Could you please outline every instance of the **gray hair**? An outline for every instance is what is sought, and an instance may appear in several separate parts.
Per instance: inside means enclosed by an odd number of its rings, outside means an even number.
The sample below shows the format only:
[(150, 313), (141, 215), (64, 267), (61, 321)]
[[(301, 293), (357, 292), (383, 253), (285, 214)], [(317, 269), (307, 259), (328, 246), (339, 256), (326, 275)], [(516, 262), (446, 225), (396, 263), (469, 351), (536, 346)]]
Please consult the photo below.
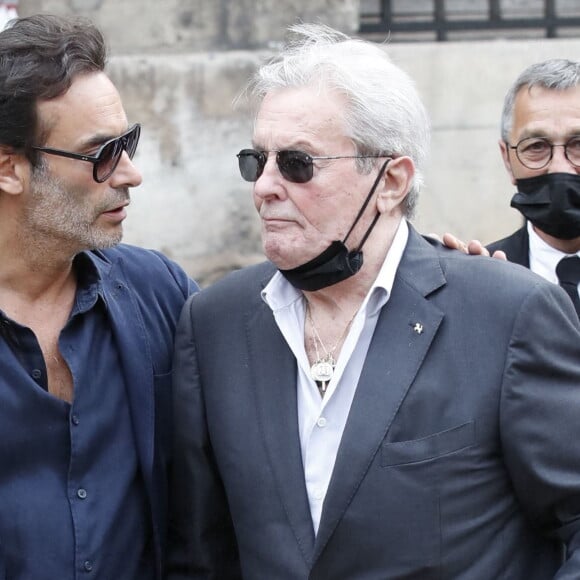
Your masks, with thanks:
[[(289, 42), (279, 55), (263, 66), (256, 72), (245, 92), (257, 107), (269, 92), (281, 89), (308, 86), (337, 91), (346, 96), (348, 105), (345, 115), (345, 136), (351, 139), (359, 155), (378, 155), (409, 156), (415, 164), (416, 173), (403, 207), (404, 215), (412, 217), (423, 181), (422, 170), (428, 155), (430, 139), (430, 123), (425, 109), (409, 76), (392, 62), (382, 46), (350, 37), (324, 25), (299, 24), (289, 27), (291, 35)], [(360, 160), (359, 170), (369, 172), (377, 161)]]
[(531, 65), (522, 72), (509, 90), (505, 97), (501, 121), (501, 137), (506, 143), (509, 139), (509, 134), (512, 128), (515, 100), (518, 93), (525, 86), (529, 90), (536, 85), (547, 89), (561, 91), (573, 88), (580, 84), (580, 62), (563, 59), (552, 59)]

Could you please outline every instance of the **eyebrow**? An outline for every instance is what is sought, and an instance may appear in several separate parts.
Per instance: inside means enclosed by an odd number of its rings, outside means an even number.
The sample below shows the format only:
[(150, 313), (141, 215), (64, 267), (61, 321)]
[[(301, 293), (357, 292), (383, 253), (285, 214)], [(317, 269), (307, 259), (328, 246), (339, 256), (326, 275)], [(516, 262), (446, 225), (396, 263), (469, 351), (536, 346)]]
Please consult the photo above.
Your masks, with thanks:
[(312, 144), (312, 143), (302, 140), (297, 141), (289, 145), (282, 147), (278, 147), (274, 149), (268, 149), (261, 147), (259, 143), (252, 140), (252, 147), (259, 151), (270, 151), (293, 150), (308, 151), (312, 151), (316, 148)]
[(117, 138), (126, 133), (129, 129), (130, 125), (126, 125), (128, 126), (122, 130), (120, 134), (114, 135), (108, 134), (110, 135), (97, 134), (89, 138), (85, 141), (79, 144), (79, 149), (82, 150), (98, 147), (109, 141)]
[[(549, 140), (553, 140), (553, 134), (547, 131), (539, 129), (535, 129), (530, 131), (524, 131), (520, 137), (520, 141), (527, 138), (544, 138)], [(561, 138), (565, 140), (580, 135), (580, 126), (569, 129)]]

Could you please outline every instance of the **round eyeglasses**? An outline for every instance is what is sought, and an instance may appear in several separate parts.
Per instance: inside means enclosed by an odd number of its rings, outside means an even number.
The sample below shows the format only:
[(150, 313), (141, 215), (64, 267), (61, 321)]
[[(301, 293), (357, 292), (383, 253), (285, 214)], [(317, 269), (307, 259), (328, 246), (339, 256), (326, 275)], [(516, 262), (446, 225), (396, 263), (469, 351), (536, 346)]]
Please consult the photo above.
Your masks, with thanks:
[(139, 140), (141, 128), (139, 124), (135, 124), (125, 133), (102, 144), (94, 155), (87, 155), (56, 149), (45, 147), (33, 146), (32, 149), (45, 153), (58, 156), (89, 162), (93, 164), (93, 179), (98, 183), (103, 183), (112, 175), (116, 168), (124, 151), (126, 151), (130, 159), (134, 157)]
[(523, 165), (529, 169), (541, 169), (547, 166), (552, 160), (554, 147), (563, 147), (566, 159), (574, 166), (580, 168), (580, 135), (574, 135), (562, 144), (555, 144), (543, 137), (529, 137), (521, 140), (514, 146), (505, 143), (509, 149), (515, 150), (517, 158)]

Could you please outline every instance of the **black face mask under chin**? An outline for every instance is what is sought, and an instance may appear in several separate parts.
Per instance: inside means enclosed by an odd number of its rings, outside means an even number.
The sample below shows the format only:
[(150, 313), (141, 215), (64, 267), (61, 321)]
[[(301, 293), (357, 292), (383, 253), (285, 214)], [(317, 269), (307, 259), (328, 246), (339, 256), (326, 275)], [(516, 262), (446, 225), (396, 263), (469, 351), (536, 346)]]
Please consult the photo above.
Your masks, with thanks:
[(362, 248), (380, 216), (378, 212), (366, 232), (357, 249), (349, 252), (345, 243), (364, 212), (381, 179), (390, 160), (389, 158), (382, 166), (376, 179), (367, 197), (343, 241), (334, 241), (329, 247), (316, 257), (304, 264), (295, 268), (287, 270), (280, 270), (281, 274), (297, 289), (305, 291), (316, 291), (348, 279), (359, 271), (363, 264), (363, 257)]
[(564, 173), (542, 174), (535, 177), (516, 180), (518, 191), (511, 200), (511, 206), (519, 210), (525, 218), (542, 231), (559, 239), (572, 239), (580, 236), (580, 175)]

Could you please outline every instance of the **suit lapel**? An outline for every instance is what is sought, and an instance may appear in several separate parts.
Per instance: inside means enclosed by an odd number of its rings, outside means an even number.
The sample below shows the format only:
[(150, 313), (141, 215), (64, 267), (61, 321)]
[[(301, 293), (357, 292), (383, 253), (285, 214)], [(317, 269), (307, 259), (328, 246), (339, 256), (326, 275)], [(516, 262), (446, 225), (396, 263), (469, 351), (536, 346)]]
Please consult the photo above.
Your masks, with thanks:
[(431, 292), (443, 285), (445, 281), (438, 258), (432, 248), (410, 228), (409, 240), (397, 274), (389, 301), (382, 310), (368, 352), (338, 452), (334, 469), (324, 504), (321, 521), (316, 540), (314, 559), (321, 553), (352, 499), (371, 464), (428, 351), (443, 317), (443, 313), (424, 298)]
[(530, 268), (529, 250), (529, 237), (526, 223), (524, 226), (506, 238), (502, 239), (487, 246), (491, 253), (497, 250), (505, 251), (508, 261), (519, 264), (527, 268)]
[(530, 267), (529, 250), (529, 237), (527, 229), (527, 226), (525, 226), (519, 230), (514, 237), (512, 246), (507, 253), (509, 260), (528, 268)]
[(305, 484), (298, 426), (296, 385), (297, 377), (296, 361), (277, 326), (271, 311), (262, 301), (252, 307), (247, 319), (248, 342), (250, 354), (250, 368), (257, 370), (252, 380), (255, 387), (255, 400), (261, 429), (270, 465), (280, 492), (280, 497), (291, 527), (306, 562), (310, 563), (314, 541), (314, 533)]

